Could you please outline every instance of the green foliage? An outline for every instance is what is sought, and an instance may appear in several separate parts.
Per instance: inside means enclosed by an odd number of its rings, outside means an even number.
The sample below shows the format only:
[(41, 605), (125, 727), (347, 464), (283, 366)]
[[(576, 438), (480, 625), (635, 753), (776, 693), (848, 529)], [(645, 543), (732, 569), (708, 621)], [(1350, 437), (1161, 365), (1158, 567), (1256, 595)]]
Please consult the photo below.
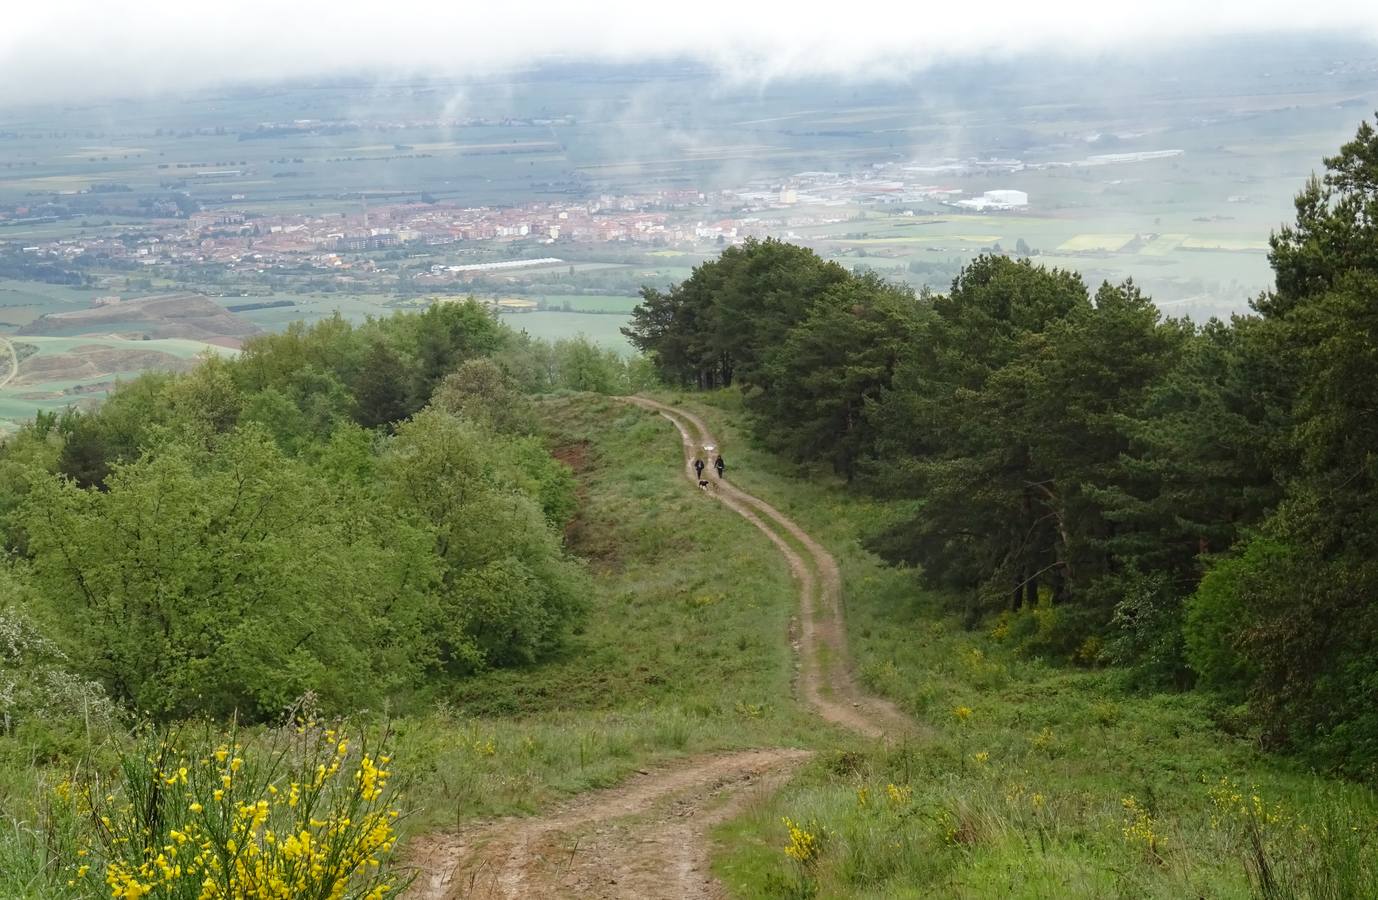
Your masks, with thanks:
[(519, 392), (511, 377), (489, 358), (481, 358), (467, 361), (442, 381), (431, 400), (433, 406), (501, 433), (530, 434), (536, 429), (535, 413), (530, 400)]
[(1132, 683), (1141, 688), (1158, 689), (1189, 686), (1191, 673), (1187, 665), (1182, 602), (1163, 572), (1145, 575), (1132, 568), (1117, 581), (1122, 590), (1121, 600), (1115, 605), (1107, 651), (1109, 660), (1125, 667), (1131, 675)]
[(652, 357), (662, 378), (671, 384), (695, 385), (701, 388), (730, 386), (736, 377), (744, 384), (768, 388), (771, 379), (766, 369), (767, 352), (785, 340), (791, 328), (804, 318), (815, 299), (848, 279), (847, 272), (835, 263), (825, 262), (810, 250), (772, 239), (748, 241), (725, 249), (719, 258), (696, 266), (691, 277), (664, 293), (649, 287), (642, 290), (642, 303), (633, 310), (631, 324), (623, 331), (635, 346)]
[[(384, 502), (421, 522), (433, 537), (434, 555), (441, 565), (436, 607), (427, 625), (439, 636), (440, 659), (460, 672), (478, 667), (531, 662), (557, 645), (567, 625), (578, 612), (584, 588), (579, 570), (563, 553), (558, 536), (548, 525), (539, 495), (545, 489), (554, 514), (571, 507), (572, 484), (558, 477), (557, 465), (526, 454), (507, 456), (509, 443), (434, 408), (399, 426), (380, 459), (379, 478)], [(536, 496), (519, 490), (522, 483), (535, 482)]]
[(12, 738), (29, 745), (40, 758), (54, 758), (80, 747), (82, 735), (92, 727), (103, 729), (111, 726), (116, 711), (100, 684), (73, 674), (71, 660), (31, 622), (27, 611), (34, 604), (30, 589), (10, 571), (0, 571), (0, 738)]
[(947, 294), (919, 298), (871, 277), (835, 271), (806, 250), (768, 241), (733, 247), (667, 292), (647, 290), (628, 333), (670, 383), (708, 387), (737, 383), (762, 444), (796, 462), (825, 462), (889, 503), (864, 541), (891, 563), (915, 566), (926, 586), (953, 598), (969, 628), (1002, 611), (1025, 651), (1084, 662), (1120, 663), (1141, 686), (1188, 688), (1196, 677), (1226, 698), (1246, 698), (1251, 719), (1275, 745), (1312, 750), (1323, 764), (1369, 773), (1378, 768), (1378, 715), (1372, 712), (1378, 656), (1378, 616), (1369, 600), (1378, 589), (1378, 462), (1378, 356), (1378, 130), (1368, 121), (1297, 197), (1297, 221), (1272, 236), (1270, 256), (1277, 288), (1256, 300), (1256, 315), (1196, 325), (1164, 318), (1133, 283), (1103, 284), (1092, 293), (1077, 274), (998, 255), (982, 256), (961, 270)]
[(1327, 159), (1324, 179), (1312, 179), (1297, 197), (1297, 222), (1274, 235), (1271, 257), (1278, 288), (1259, 300), (1258, 342), (1270, 350), (1271, 376), (1263, 386), (1283, 385), (1268, 398), (1283, 409), (1271, 441), (1282, 498), (1236, 557), (1220, 561), (1192, 602), (1196, 626), (1187, 636), (1204, 674), (1220, 689), (1248, 695), (1252, 714), (1276, 743), (1311, 750), (1326, 764), (1370, 774), (1378, 765), (1378, 719), (1371, 701), (1378, 658), (1378, 618), (1370, 601), (1378, 584), (1378, 428), (1370, 407), (1378, 388), (1378, 366), (1372, 349), (1378, 338), (1378, 257), (1374, 250), (1378, 210), (1378, 134), (1367, 121), (1337, 156)]
[(1288, 548), (1263, 538), (1254, 538), (1246, 543), (1242, 552), (1222, 560), (1209, 570), (1186, 605), (1184, 636), (1188, 660), (1204, 687), (1222, 691), (1237, 690), (1250, 680), (1250, 666), (1240, 639), (1247, 622), (1249, 598), (1271, 589), (1267, 580), (1275, 560), (1288, 553)]
[(811, 305), (802, 321), (788, 331), (785, 341), (765, 351), (763, 371), (770, 389), (748, 394), (748, 405), (759, 418), (758, 433), (771, 447), (798, 461), (829, 461), (836, 472), (851, 477), (875, 443), (875, 428), (867, 411), (889, 385), (908, 342), (919, 338), (924, 308), (908, 289), (887, 284), (871, 274), (836, 284)]
[(426, 660), (419, 616), (433, 572), (425, 532), (327, 483), (302, 462), (285, 457), (260, 430), (237, 430), (212, 452), (179, 443), (113, 470), (106, 492), (92, 492), (55, 478), (35, 487), (20, 515), (30, 539), (31, 567), (41, 616), (62, 626), (65, 647), (82, 668), (103, 680), (118, 699), (165, 719), (204, 711), (223, 716), (237, 710), (250, 717), (268, 716), (308, 690), (316, 690), (331, 709), (375, 705), (413, 679)]
[(955, 283), (952, 296), (934, 301), (936, 316), (923, 341), (899, 364), (893, 385), (874, 410), (879, 433), (873, 481), (883, 491), (922, 499), (912, 514), (875, 535), (871, 544), (890, 558), (923, 565), (929, 584), (968, 595), (968, 615), (1034, 603), (1042, 585), (1050, 589), (1053, 603), (1104, 606), (1097, 583), (1113, 570), (1105, 546), (1116, 534), (1109, 512), (1094, 489), (1127, 480), (1119, 465), (1128, 443), (1118, 418), (1139, 405), (1149, 384), (1170, 364), (1183, 337), (1179, 324), (1161, 321), (1153, 305), (1130, 284), (1101, 287), (1093, 303), (1076, 276), (994, 256), (979, 260)]
[(67, 886), (66, 896), (110, 896), (132, 900), (148, 896), (181, 900), (329, 897), (377, 900), (400, 893), (412, 880), (395, 851), (399, 816), (388, 739), (354, 741), (344, 732), (308, 722), (246, 741), (236, 732), (223, 741), (208, 730), (198, 734), (150, 731), (121, 752), (113, 775), (87, 769), (56, 785), (48, 829), (56, 850), (54, 887)]
[[(575, 486), (568, 468), (552, 459), (534, 429), (530, 405), (484, 355), (519, 346), (519, 342), (475, 304), (459, 304), (352, 326), (338, 317), (251, 341), (237, 360), (208, 358), (186, 376), (147, 375), (121, 387), (100, 410), (35, 423), (0, 450), (0, 475), (13, 489), (3, 509), (8, 545), (21, 559), (13, 574), (25, 612), (53, 633), (75, 672), (102, 683), (116, 700), (166, 721), (196, 713), (262, 720), (309, 690), (332, 712), (396, 704), (437, 676), (469, 675), (486, 667), (527, 664), (555, 651), (583, 606), (586, 581), (562, 548), (561, 531), (575, 509)], [(429, 409), (418, 413), (452, 367), (457, 369)]]

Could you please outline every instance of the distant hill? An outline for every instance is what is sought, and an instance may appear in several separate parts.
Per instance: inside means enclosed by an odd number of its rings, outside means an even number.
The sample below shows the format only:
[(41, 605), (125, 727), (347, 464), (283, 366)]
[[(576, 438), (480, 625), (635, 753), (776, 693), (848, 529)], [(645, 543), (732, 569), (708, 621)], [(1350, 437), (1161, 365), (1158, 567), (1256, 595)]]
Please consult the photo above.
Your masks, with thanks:
[(179, 293), (135, 299), (73, 311), (44, 315), (21, 328), (18, 333), (22, 335), (69, 336), (118, 333), (127, 337), (162, 338), (184, 338), (237, 347), (242, 339), (261, 332), (257, 326), (227, 310), (206, 296), (194, 293)]

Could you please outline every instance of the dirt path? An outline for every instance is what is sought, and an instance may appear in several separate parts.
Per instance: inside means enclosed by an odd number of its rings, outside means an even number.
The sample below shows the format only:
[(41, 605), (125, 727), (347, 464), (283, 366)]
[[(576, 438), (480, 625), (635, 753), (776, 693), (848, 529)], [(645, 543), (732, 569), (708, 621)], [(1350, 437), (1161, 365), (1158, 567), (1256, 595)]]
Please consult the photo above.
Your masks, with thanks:
[(502, 820), (453, 835), (431, 835), (414, 844), (412, 857), (423, 873), (408, 896), (424, 898), (480, 898), (484, 900), (537, 897), (622, 898), (680, 898), (704, 900), (726, 896), (710, 872), (710, 828), (743, 812), (751, 802), (768, 797), (809, 754), (802, 750), (770, 749), (699, 757), (668, 769), (644, 773), (615, 788), (582, 795), (541, 817)]
[(0, 378), (0, 388), (5, 387), (17, 374), (19, 367), (19, 361), (13, 344), (8, 338), (0, 337), (0, 343), (4, 343), (4, 348), (10, 358), (10, 365), (5, 375)]
[[(873, 738), (912, 730), (914, 723), (891, 703), (861, 692), (852, 674), (847, 646), (839, 567), (830, 553), (793, 521), (766, 502), (735, 487), (730, 481), (709, 476), (712, 495), (758, 527), (779, 547), (801, 584), (800, 638), (797, 649), (800, 657), (800, 691), (804, 699), (826, 720)], [(692, 461), (702, 445), (721, 446), (698, 415), (645, 398), (633, 397), (629, 401), (660, 413), (679, 429), (685, 449), (685, 475), (697, 486)], [(789, 545), (786, 536), (803, 549), (802, 557)]]
[[(535, 897), (714, 900), (726, 896), (710, 872), (711, 828), (742, 813), (750, 803), (769, 796), (810, 753), (791, 749), (766, 749), (695, 757), (672, 766), (640, 774), (616, 788), (580, 795), (542, 816), (479, 824), (455, 833), (435, 833), (414, 841), (409, 857), (422, 873), (407, 895), (418, 900), (512, 900)], [(798, 525), (766, 502), (712, 476), (709, 494), (759, 529), (779, 550), (800, 584), (799, 692), (823, 719), (871, 738), (882, 738), (912, 729), (913, 723), (892, 705), (861, 693), (851, 673), (845, 637), (839, 569), (834, 558)], [(668, 419), (681, 432), (686, 477), (698, 488), (692, 462), (702, 445), (718, 443), (701, 419), (693, 414), (646, 398), (625, 398)]]

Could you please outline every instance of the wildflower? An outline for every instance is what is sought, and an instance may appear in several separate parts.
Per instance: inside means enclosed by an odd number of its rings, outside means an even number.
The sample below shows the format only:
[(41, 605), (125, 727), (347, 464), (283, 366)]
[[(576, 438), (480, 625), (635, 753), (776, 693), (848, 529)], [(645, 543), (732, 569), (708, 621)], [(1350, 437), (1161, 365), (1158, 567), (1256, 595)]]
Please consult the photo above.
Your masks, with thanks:
[(970, 717), (973, 711), (970, 707), (964, 706), (958, 706), (953, 708), (953, 714), (960, 723), (965, 723)]
[(803, 864), (808, 865), (816, 861), (820, 853), (821, 849), (817, 835), (786, 817), (782, 820), (789, 832), (790, 842), (784, 849), (785, 855)]
[(1140, 845), (1151, 855), (1158, 858), (1160, 849), (1166, 841), (1155, 830), (1156, 823), (1151, 815), (1139, 805), (1137, 799), (1132, 795), (1122, 799), (1122, 805), (1126, 814), (1126, 823), (1122, 830), (1125, 842), (1134, 845)]
[(912, 797), (912, 788), (907, 785), (901, 787), (893, 784), (887, 784), (887, 795), (891, 804), (895, 806), (906, 806)]
[(984, 765), (989, 761), (990, 755), (988, 751), (980, 751), (972, 755), (972, 760), (979, 765)]

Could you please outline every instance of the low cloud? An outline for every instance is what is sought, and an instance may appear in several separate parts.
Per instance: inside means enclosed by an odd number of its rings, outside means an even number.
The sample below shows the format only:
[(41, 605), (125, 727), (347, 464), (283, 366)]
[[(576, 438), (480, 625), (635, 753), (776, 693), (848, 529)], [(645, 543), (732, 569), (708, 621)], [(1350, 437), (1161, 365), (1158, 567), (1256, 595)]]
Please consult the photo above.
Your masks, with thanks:
[(50, 0), (11, 4), (0, 24), (0, 104), (70, 100), (352, 73), (477, 75), (557, 61), (631, 62), (685, 58), (709, 64), (731, 80), (810, 75), (872, 77), (906, 73), (937, 62), (1033, 52), (1062, 55), (1128, 54), (1221, 35), (1310, 31), (1378, 40), (1378, 5), (1369, 0), (1214, 0), (1163, 0), (1142, 4), (992, 0), (980, 4), (859, 2), (815, 4), (770, 0), (712, 0), (682, 5), (611, 0), (466, 3), (399, 0), (383, 3), (342, 0), (249, 0), (191, 4), (183, 0)]

